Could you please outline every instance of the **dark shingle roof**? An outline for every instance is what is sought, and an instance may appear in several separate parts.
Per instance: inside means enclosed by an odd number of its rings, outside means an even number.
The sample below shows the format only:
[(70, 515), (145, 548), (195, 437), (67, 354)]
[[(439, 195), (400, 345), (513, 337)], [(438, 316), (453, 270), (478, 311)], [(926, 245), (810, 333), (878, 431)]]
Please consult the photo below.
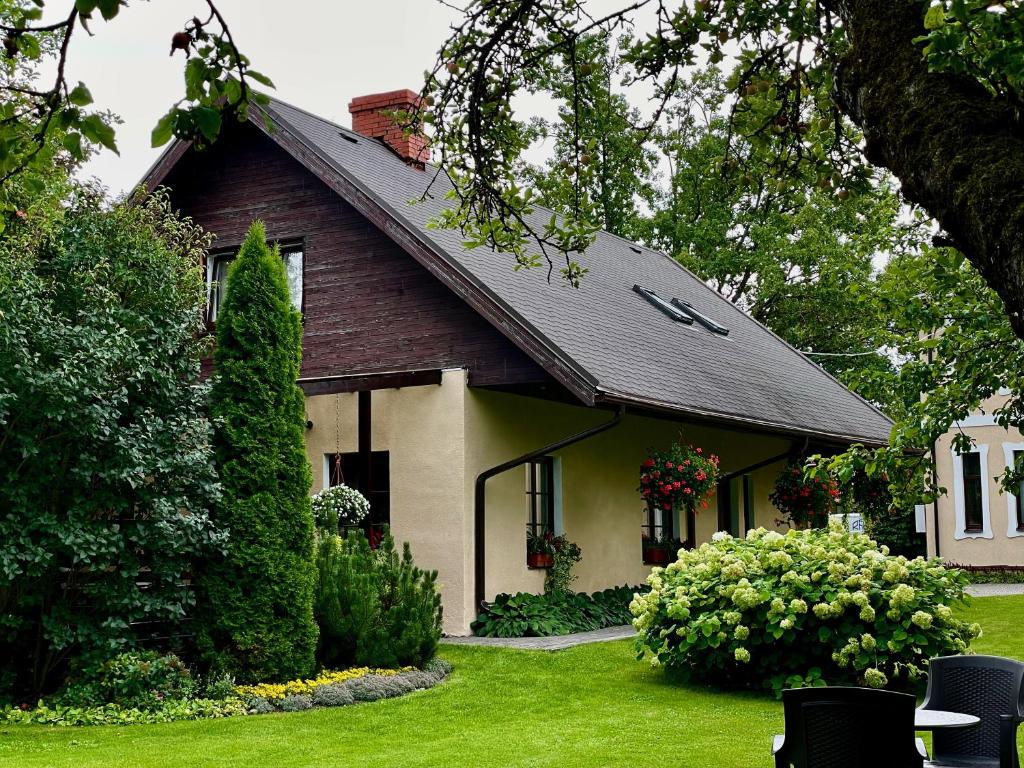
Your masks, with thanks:
[[(385, 208), (436, 252), (495, 296), (513, 319), (540, 336), (551, 349), (585, 379), (595, 383), (596, 398), (644, 403), (699, 416), (755, 423), (770, 428), (877, 444), (887, 442), (891, 421), (666, 255), (636, 245), (604, 232), (578, 260), (589, 270), (577, 290), (555, 277), (548, 283), (546, 268), (514, 272), (512, 259), (484, 248), (466, 249), (458, 231), (427, 228), (427, 223), (445, 207), (444, 186), (435, 188), (427, 201), (409, 206), (409, 200), (420, 197), (433, 174), (407, 166), (387, 146), (279, 101), (271, 100), (268, 111), (280, 127)], [(730, 330), (728, 336), (717, 335), (696, 323), (688, 326), (672, 320), (632, 290), (637, 283), (667, 299), (676, 297)]]

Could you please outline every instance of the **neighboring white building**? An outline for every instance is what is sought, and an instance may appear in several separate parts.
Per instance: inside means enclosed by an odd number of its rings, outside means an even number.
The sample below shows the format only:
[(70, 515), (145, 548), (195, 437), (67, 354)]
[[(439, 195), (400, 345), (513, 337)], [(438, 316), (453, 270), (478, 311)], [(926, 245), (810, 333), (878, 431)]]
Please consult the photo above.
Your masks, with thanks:
[[(1016, 429), (1007, 430), (997, 425), (993, 413), (1008, 400), (1008, 394), (1000, 393), (985, 401), (980, 409), (955, 425), (935, 443), (937, 483), (947, 492), (925, 510), (928, 555), (940, 555), (950, 563), (981, 567), (1024, 567), (1024, 499), (1019, 495), (1002, 493), (999, 480), (1008, 466), (1012, 466), (1018, 453), (1024, 452), (1024, 436)], [(961, 431), (970, 436), (975, 442), (968, 453), (959, 456), (952, 446), (953, 435)]]

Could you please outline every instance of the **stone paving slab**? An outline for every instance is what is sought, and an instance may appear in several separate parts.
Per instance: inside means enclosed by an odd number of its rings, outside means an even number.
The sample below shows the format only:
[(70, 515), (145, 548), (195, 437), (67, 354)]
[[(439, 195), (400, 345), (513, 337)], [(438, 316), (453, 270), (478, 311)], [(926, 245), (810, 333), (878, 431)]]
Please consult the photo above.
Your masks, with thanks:
[(635, 636), (635, 629), (629, 624), (592, 631), (552, 637), (499, 638), (493, 637), (444, 637), (442, 643), (510, 648), (514, 649), (556, 651), (584, 644), (617, 640)]
[(966, 587), (966, 592), (970, 595), (976, 597), (1002, 596), (1011, 595), (1019, 595), (1024, 594), (1024, 584), (974, 584)]

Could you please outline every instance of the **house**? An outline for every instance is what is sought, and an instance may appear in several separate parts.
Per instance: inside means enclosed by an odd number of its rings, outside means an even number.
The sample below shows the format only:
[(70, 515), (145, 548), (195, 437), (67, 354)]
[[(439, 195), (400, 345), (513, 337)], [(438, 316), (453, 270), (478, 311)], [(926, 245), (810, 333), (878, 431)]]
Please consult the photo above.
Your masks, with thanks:
[[(1007, 402), (1010, 393), (1001, 391), (985, 401), (979, 409), (958, 423), (935, 443), (936, 482), (948, 492), (923, 510), (929, 556), (941, 556), (950, 563), (979, 568), (1024, 568), (1024, 503), (1020, 494), (1003, 493), (998, 479), (1024, 449), (1024, 436), (1015, 429), (1005, 429), (996, 423), (994, 412)], [(960, 456), (951, 444), (955, 432), (963, 432), (975, 441), (970, 451)]]
[[(447, 634), (465, 634), (480, 602), (502, 592), (541, 591), (545, 573), (526, 567), (526, 532), (563, 531), (583, 548), (576, 587), (586, 591), (645, 580), (642, 534), (701, 542), (720, 529), (739, 535), (751, 527), (776, 525), (768, 495), (784, 461), (803, 452), (836, 452), (855, 442), (876, 446), (887, 442), (890, 420), (663, 254), (603, 232), (579, 260), (590, 271), (576, 290), (543, 270), (515, 271), (510, 256), (464, 247), (458, 232), (428, 227), (445, 205), (443, 177), (424, 195), (435, 174), (424, 139), (397, 131), (385, 113), (415, 104), (415, 93), (399, 91), (353, 99), (351, 130), (277, 100), (253, 111), (249, 123), (227, 126), (216, 146), (200, 153), (182, 141), (170, 147), (143, 181), (150, 189), (166, 184), (177, 207), (218, 237), (206, 268), (211, 287), (210, 321), (215, 322), (223, 274), (253, 218), (261, 218), (286, 261), (294, 301), (305, 317), (300, 385), (307, 395), (307, 448), (317, 490), (341, 479), (369, 493), (374, 523), (388, 523), (399, 540), (410, 541), (418, 564), (439, 571)], [(710, 510), (681, 518), (646, 511), (637, 492), (639, 467), (649, 448), (664, 448), (678, 438), (718, 454), (725, 474)]]

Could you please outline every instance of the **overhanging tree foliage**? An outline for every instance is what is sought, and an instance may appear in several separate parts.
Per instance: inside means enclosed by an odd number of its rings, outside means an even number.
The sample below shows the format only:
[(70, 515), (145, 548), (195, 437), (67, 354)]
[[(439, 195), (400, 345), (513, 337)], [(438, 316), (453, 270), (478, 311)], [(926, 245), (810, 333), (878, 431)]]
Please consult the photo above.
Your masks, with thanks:
[(224, 557), (207, 559), (202, 566), (197, 637), (201, 650), (214, 668), (232, 672), (247, 681), (274, 681), (306, 676), (313, 670), (318, 631), (313, 619), (315, 573), (313, 555), (313, 522), (309, 492), (312, 480), (304, 445), (305, 416), (304, 395), (296, 383), (301, 360), (301, 317), (291, 304), (284, 265), (276, 249), (268, 249), (263, 224), (254, 222), (229, 273), (227, 291), (218, 315), (214, 378), (210, 399), (215, 428), (216, 459), (224, 491), (214, 519), (231, 533)]
[[(110, 113), (95, 109), (88, 85), (73, 80), (68, 63), (74, 39), (90, 33), (90, 27), (116, 19), (127, 4), (124, 0), (0, 0), (0, 92), (3, 100), (0, 111), (0, 232), (15, 210), (8, 193), (9, 181), (31, 168), (46, 168), (58, 153), (66, 153), (77, 161), (84, 159), (91, 148), (105, 147), (116, 152), (115, 119)], [(181, 50), (185, 57), (185, 92), (153, 129), (153, 146), (165, 145), (173, 136), (189, 140), (201, 146), (217, 139), (224, 114), (244, 121), (251, 103), (265, 103), (266, 97), (252, 90), (253, 82), (272, 88), (269, 78), (251, 68), (248, 60), (240, 51), (225, 19), (212, 0), (196, 2), (196, 15), (169, 38), (171, 55)], [(54, 11), (55, 19), (43, 18), (46, 11)]]
[(173, 214), (165, 197), (157, 195), (138, 206), (104, 207), (101, 194), (67, 184), (63, 171), (52, 169), (28, 185), (21, 176), (12, 192), (21, 214), (0, 242), (0, 701), (11, 695), (31, 697), (58, 687), (71, 660), (102, 661), (135, 641), (133, 622), (160, 622), (172, 629), (195, 602), (186, 577), (194, 559), (213, 555), (224, 541), (207, 514), (217, 495), (210, 426), (204, 412), (204, 388), (199, 382), (201, 314), (206, 291), (199, 265), (209, 237)]
[[(729, 122), (727, 83), (717, 67), (700, 68), (677, 84), (674, 102), (648, 140), (634, 126), (640, 115), (615, 88), (624, 73), (609, 38), (593, 34), (580, 40), (579, 55), (592, 63), (578, 93), (574, 91), (570, 61), (551, 60), (544, 77), (564, 100), (557, 121), (531, 121), (545, 141), (554, 138), (552, 154), (543, 167), (526, 166), (522, 183), (535, 183), (541, 203), (558, 213), (571, 215), (575, 205), (607, 230), (658, 247), (708, 282), (713, 288), (800, 349), (817, 352), (816, 362), (844, 379), (875, 369), (891, 372), (892, 360), (878, 350), (887, 322), (876, 310), (876, 260), (912, 251), (926, 237), (919, 221), (902, 222), (900, 201), (887, 176), (855, 186), (819, 179), (806, 168), (788, 177), (774, 177), (772, 150), (744, 138), (743, 115)], [(574, 167), (577, 136), (583, 143), (580, 177), (565, 174)]]
[(443, 46), (426, 86), (421, 119), (435, 127), (442, 163), (457, 188), (456, 206), (444, 223), (462, 227), (474, 238), (513, 254), (520, 263), (533, 263), (537, 256), (563, 259), (562, 275), (573, 284), (582, 276), (572, 253), (586, 246), (596, 224), (582, 207), (542, 230), (530, 226), (524, 214), (536, 200), (536, 190), (511, 183), (525, 139), (510, 104), (516, 94), (543, 82), (545, 61), (558, 54), (572, 62), (572, 79), (577, 83), (586, 78), (579, 42), (588, 31), (619, 29), (630, 33), (621, 58), (632, 68), (628, 81), (650, 88), (655, 98), (649, 128), (672, 103), (681, 74), (703, 54), (717, 64), (732, 50), (739, 65), (731, 81), (737, 97), (733, 114), (746, 113), (749, 140), (775, 148), (775, 174), (786, 177), (804, 168), (822, 178), (862, 183), (869, 175), (868, 164), (888, 168), (900, 182), (906, 199), (925, 208), (945, 230), (945, 240), (965, 254), (1003, 301), (1016, 334), (1024, 339), (1024, 134), (1021, 116), (1020, 36), (1022, 11), (1020, 1), (946, 0), (932, 11), (920, 0), (772, 0), (765, 2), (726, 0), (635, 0), (602, 17), (587, 0), (519, 0), (497, 3), (475, 0)]

